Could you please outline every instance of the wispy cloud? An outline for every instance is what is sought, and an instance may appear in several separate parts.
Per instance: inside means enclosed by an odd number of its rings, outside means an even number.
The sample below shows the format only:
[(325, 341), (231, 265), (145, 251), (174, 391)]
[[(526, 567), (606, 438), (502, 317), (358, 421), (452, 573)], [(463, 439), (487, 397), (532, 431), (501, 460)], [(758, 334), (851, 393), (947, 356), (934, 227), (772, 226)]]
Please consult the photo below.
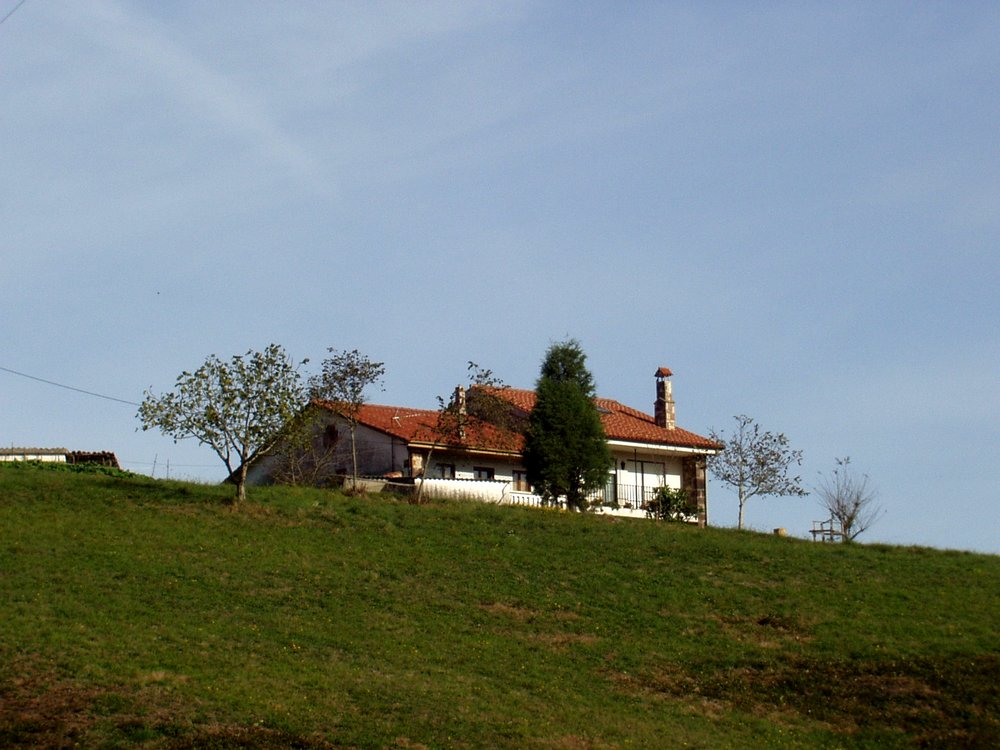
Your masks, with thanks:
[(275, 112), (270, 109), (263, 93), (250, 90), (183, 45), (169, 29), (152, 17), (139, 15), (134, 8), (112, 0), (99, 0), (82, 6), (80, 12), (88, 15), (84, 19), (101, 44), (125, 57), (148, 74), (143, 80), (158, 80), (165, 95), (188, 116), (259, 147), (276, 168), (284, 169), (289, 176), (311, 183), (315, 189), (326, 191), (329, 186), (320, 177), (317, 161), (281, 124)]

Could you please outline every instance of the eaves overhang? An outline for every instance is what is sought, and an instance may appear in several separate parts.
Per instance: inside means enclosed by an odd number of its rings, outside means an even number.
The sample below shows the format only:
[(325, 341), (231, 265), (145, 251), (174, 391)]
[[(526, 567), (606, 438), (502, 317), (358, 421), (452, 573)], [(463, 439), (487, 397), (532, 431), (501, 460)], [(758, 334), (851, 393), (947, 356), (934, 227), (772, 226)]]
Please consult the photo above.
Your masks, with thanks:
[(607, 444), (612, 450), (617, 449), (674, 455), (699, 455), (710, 456), (715, 455), (721, 451), (715, 449), (643, 442), (608, 439)]
[(473, 455), (509, 457), (521, 457), (521, 451), (515, 450), (483, 448), (478, 448), (458, 445), (444, 444), (420, 441), (411, 441), (406, 444), (409, 449), (423, 451), (432, 450), (444, 453), (458, 452)]

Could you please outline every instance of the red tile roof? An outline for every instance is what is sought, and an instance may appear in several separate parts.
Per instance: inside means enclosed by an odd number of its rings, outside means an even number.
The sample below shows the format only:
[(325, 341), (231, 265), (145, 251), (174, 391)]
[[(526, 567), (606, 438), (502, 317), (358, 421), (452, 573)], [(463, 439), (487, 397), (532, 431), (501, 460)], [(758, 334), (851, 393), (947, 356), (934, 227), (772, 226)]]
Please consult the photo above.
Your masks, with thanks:
[[(370, 404), (363, 404), (358, 414), (358, 423), (390, 435), (408, 443), (457, 447), (475, 451), (508, 452), (520, 453), (523, 449), (523, 435), (505, 430), (470, 416), (466, 421), (464, 441), (454, 434), (444, 435), (437, 429), (439, 412), (435, 410), (423, 410), (404, 407)], [(335, 411), (340, 411), (334, 402), (315, 401), (317, 405)]]
[[(671, 429), (657, 426), (654, 417), (610, 399), (596, 398), (595, 403), (601, 413), (602, 422), (608, 439), (712, 450), (719, 450), (722, 446), (709, 439), (678, 427)], [(492, 391), (498, 396), (505, 399), (526, 414), (532, 410), (535, 403), (536, 395), (534, 391), (510, 388), (505, 388)]]
[[(393, 436), (407, 443), (448, 445), (469, 450), (519, 452), (524, 449), (524, 436), (512, 430), (506, 430), (470, 416), (466, 424), (464, 440), (455, 435), (443, 439), (437, 428), (438, 412), (431, 409), (411, 409), (404, 406), (385, 406), (377, 404), (364, 404), (358, 416), (359, 423)], [(608, 439), (703, 450), (719, 450), (722, 446), (707, 438), (679, 427), (671, 429), (659, 427), (652, 416), (608, 398), (595, 398), (594, 402), (601, 414), (601, 421)], [(535, 392), (518, 388), (489, 389), (526, 416), (535, 406)], [(328, 402), (318, 402), (322, 407), (337, 411), (336, 405)]]
[[(430, 444), (483, 451), (522, 452), (524, 445), (523, 435), (515, 431), (505, 429), (470, 416), (465, 427), (465, 438), (460, 440), (456, 434), (445, 438), (437, 428), (439, 412), (435, 410), (425, 410), (394, 406), (365, 404), (357, 415), (359, 423), (393, 436), (407, 443)], [(602, 422), (607, 438), (613, 440), (708, 450), (718, 450), (723, 447), (708, 438), (677, 427), (669, 429), (656, 425), (654, 417), (611, 399), (597, 398), (593, 400), (601, 413)], [(536, 395), (533, 390), (509, 388), (487, 389), (526, 415), (535, 407)], [(329, 402), (314, 402), (325, 408), (338, 411), (336, 404)]]

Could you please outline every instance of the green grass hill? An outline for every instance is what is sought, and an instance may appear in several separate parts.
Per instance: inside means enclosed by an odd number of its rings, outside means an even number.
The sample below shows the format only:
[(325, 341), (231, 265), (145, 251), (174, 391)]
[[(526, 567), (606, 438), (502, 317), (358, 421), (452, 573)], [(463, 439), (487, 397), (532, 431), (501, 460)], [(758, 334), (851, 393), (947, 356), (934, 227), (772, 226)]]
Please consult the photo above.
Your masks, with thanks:
[(249, 504), (235, 513), (224, 504), (233, 489), (155, 480), (116, 473), (0, 464), (0, 748), (529, 748), (565, 750), (609, 748), (1000, 747), (1000, 557), (911, 547), (822, 544), (751, 533), (459, 502), (415, 506), (391, 497), (347, 497), (328, 491), (279, 488), (251, 490)]

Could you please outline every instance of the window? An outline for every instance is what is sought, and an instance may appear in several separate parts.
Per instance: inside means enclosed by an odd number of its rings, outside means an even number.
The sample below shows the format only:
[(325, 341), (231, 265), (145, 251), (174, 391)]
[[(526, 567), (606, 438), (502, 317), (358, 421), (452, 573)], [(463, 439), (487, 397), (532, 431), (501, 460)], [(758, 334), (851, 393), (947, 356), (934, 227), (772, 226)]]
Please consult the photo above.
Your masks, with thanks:
[(454, 479), (456, 470), (454, 464), (449, 464), (437, 463), (438, 473), (438, 477), (446, 479)]
[(474, 478), (478, 480), (493, 480), (495, 477), (495, 472), (493, 468), (489, 467), (473, 467)]
[(329, 425), (324, 429), (322, 440), (324, 448), (329, 449), (335, 447), (339, 439), (339, 435), (337, 427), (334, 425)]
[(519, 492), (530, 492), (530, 485), (527, 479), (527, 473), (523, 470), (513, 470), (513, 490)]

